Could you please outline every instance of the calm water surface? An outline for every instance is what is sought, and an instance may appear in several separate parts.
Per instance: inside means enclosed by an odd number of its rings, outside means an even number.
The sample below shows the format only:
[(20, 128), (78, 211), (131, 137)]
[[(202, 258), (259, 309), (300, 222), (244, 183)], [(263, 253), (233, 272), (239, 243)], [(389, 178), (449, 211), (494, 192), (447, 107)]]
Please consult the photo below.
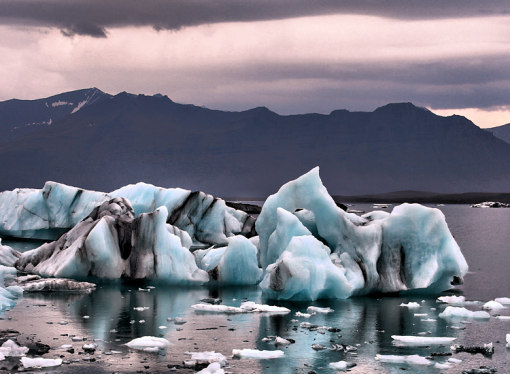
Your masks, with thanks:
[[(138, 372), (163, 373), (189, 373), (198, 371), (180, 367), (187, 358), (186, 351), (215, 351), (224, 354), (228, 360), (227, 372), (236, 373), (336, 373), (327, 364), (342, 360), (354, 362), (358, 365), (351, 369), (351, 373), (401, 373), (404, 369), (414, 373), (457, 373), (484, 365), (497, 368), (498, 373), (510, 373), (510, 350), (505, 348), (505, 335), (510, 332), (510, 322), (493, 318), (486, 321), (471, 320), (467, 325), (459, 320), (446, 320), (436, 317), (446, 306), (435, 301), (437, 296), (375, 297), (362, 297), (345, 300), (326, 300), (310, 303), (291, 303), (266, 300), (257, 287), (226, 289), (198, 288), (188, 289), (159, 286), (149, 292), (139, 291), (138, 287), (122, 285), (101, 285), (96, 291), (89, 294), (26, 294), (14, 309), (5, 313), (0, 321), (0, 329), (12, 328), (23, 333), (19, 340), (30, 339), (38, 340), (55, 348), (43, 357), (50, 358), (62, 356), (64, 360), (79, 360), (47, 371), (66, 373), (134, 373)], [(471, 269), (464, 284), (448, 294), (462, 294), (469, 300), (488, 301), (497, 297), (510, 297), (510, 209), (472, 209), (465, 205), (448, 205), (438, 208), (443, 211), (450, 229), (462, 250)], [(392, 343), (391, 335), (418, 335), (455, 337), (458, 344), (477, 345), (494, 342), (495, 353), (492, 357), (459, 353), (452, 356), (464, 361), (446, 370), (397, 364), (380, 363), (374, 359), (377, 354), (412, 355), (428, 356), (432, 353), (451, 352), (449, 346), (436, 345), (408, 347), (399, 347)], [(291, 308), (291, 313), (283, 315), (259, 314), (230, 315), (194, 312), (190, 306), (207, 297), (220, 297), (226, 305), (239, 306), (243, 299)], [(232, 349), (251, 348), (262, 350), (277, 350), (273, 343), (262, 342), (263, 337), (275, 335), (296, 340), (291, 346), (277, 348), (286, 352), (284, 357), (271, 360), (232, 360)], [(141, 336), (163, 336), (174, 344), (158, 353), (147, 353), (129, 349), (124, 343)], [(329, 350), (315, 351), (311, 347), (315, 342), (328, 346), (341, 343), (358, 347), (354, 354)], [(328, 314), (319, 314), (306, 318), (294, 316), (297, 311), (304, 312), (309, 305), (330, 307), (336, 311)], [(302, 322), (337, 328), (342, 331), (321, 333), (300, 328)], [(95, 340), (98, 345), (97, 351), (92, 355), (85, 354), (80, 347)], [(15, 361), (0, 362), (0, 368), (17, 371)], [(188, 322), (183, 325), (175, 325), (166, 318), (182, 317)], [(374, 210), (371, 204), (357, 204), (352, 208), (367, 211)], [(399, 305), (411, 301), (419, 302), (420, 308), (410, 309)], [(73, 344), (75, 354), (57, 348), (64, 344)], [(70, 335), (86, 336), (86, 342), (72, 342)], [(510, 315), (510, 308), (490, 314)], [(119, 354), (105, 355), (103, 351), (120, 350)], [(467, 309), (480, 310), (480, 305), (468, 305)], [(447, 357), (436, 357), (436, 362), (446, 362)], [(141, 306), (150, 308), (140, 312), (133, 309)], [(426, 313), (428, 317), (417, 317), (415, 313)], [(89, 356), (95, 358), (94, 362), (82, 360)], [(437, 321), (421, 321), (428, 318)], [(21, 246), (30, 247), (24, 242)]]

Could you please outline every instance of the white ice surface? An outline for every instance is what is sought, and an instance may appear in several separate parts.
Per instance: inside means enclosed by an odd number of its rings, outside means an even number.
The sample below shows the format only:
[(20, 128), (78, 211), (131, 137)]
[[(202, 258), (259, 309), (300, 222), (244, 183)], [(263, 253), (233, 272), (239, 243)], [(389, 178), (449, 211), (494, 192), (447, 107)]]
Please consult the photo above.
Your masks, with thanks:
[(226, 357), (222, 354), (218, 352), (212, 351), (205, 351), (201, 352), (185, 352), (185, 354), (191, 355), (191, 356), (190, 360), (195, 361), (199, 364), (210, 363), (208, 364), (215, 363), (219, 363), (223, 367), (226, 363)]
[(507, 308), (500, 303), (495, 301), (494, 301), (489, 301), (482, 306), (482, 309), (497, 310)]
[(290, 309), (283, 307), (273, 306), (261, 304), (257, 304), (250, 301), (241, 303), (240, 307), (236, 307), (223, 305), (201, 304), (192, 305), (191, 307), (196, 311), (212, 312), (225, 313), (233, 313), (231, 314), (240, 313), (260, 312), (281, 313), (289, 313)]
[(47, 367), (51, 367), (60, 366), (62, 363), (62, 359), (51, 359), (39, 358), (35, 358), (21, 357), (21, 362), (24, 368), (35, 368), (40, 367), (42, 368)]
[(171, 344), (167, 339), (149, 336), (144, 337), (136, 338), (125, 344), (128, 346), (135, 349), (143, 349), (151, 347), (159, 348), (161, 349), (165, 348)]
[(402, 307), (415, 308), (419, 308), (420, 306), (420, 304), (416, 302), (410, 302), (406, 304), (405, 303), (401, 303), (400, 306)]
[(381, 362), (392, 363), (403, 363), (413, 365), (431, 365), (431, 362), (424, 357), (417, 355), (410, 355), (406, 356), (402, 355), (383, 355), (377, 354), (375, 359)]
[(309, 306), (307, 309), (308, 312), (327, 313), (325, 314), (334, 312), (334, 310), (328, 307), (324, 308), (317, 307), (313, 306)]
[(249, 349), (233, 349), (232, 352), (233, 356), (249, 359), (269, 359), (278, 358), (284, 356), (284, 352), (280, 350), (269, 351), (265, 350), (259, 351), (261, 350)]
[(442, 318), (447, 318), (451, 317), (452, 318), (456, 317), (461, 318), (469, 318), (488, 319), (490, 318), (490, 314), (484, 311), (474, 311), (474, 312), (462, 307), (447, 306), (443, 312), (437, 315)]
[(457, 339), (456, 338), (448, 337), (435, 337), (413, 336), (403, 336), (394, 335), (390, 336), (396, 341), (403, 344), (408, 344), (412, 345), (417, 344), (442, 344), (449, 343)]
[(225, 374), (225, 371), (222, 369), (220, 364), (216, 362), (209, 364), (207, 368), (206, 368), (196, 373), (199, 374)]
[(504, 297), (500, 298), (497, 298), (493, 301), (495, 301), (501, 304), (510, 304), (510, 298)]
[(465, 302), (465, 297), (463, 296), (457, 296), (453, 295), (455, 296), (444, 296), (438, 297), (438, 299), (437, 300), (445, 303), (454, 304), (460, 304)]

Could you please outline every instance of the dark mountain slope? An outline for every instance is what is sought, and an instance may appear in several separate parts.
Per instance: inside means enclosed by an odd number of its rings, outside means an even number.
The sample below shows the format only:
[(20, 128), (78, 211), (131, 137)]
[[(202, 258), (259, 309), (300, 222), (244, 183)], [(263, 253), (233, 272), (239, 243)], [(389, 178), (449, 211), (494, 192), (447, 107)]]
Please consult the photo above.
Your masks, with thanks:
[(50, 125), (54, 122), (70, 114), (74, 111), (75, 113), (84, 107), (111, 97), (111, 95), (106, 94), (96, 88), (92, 88), (64, 93), (46, 98), (35, 100), (20, 100), (14, 99), (2, 102), (0, 102), (0, 142), (3, 143), (10, 141), (16, 138)]
[(502, 140), (510, 144), (510, 124), (505, 124), (507, 125), (504, 125), (492, 128), (484, 129), (487, 131), (492, 133), (497, 137)]
[(226, 112), (175, 103), (165, 96), (147, 96), (122, 93), (110, 99), (98, 102), (43, 128), (0, 146), (0, 161), (9, 175), (0, 181), (0, 189), (11, 189), (15, 187), (41, 187), (46, 180), (53, 180), (90, 189), (109, 191), (126, 184), (143, 181), (161, 186), (202, 190), (220, 196), (265, 196), (274, 192), (284, 183), (319, 165), (324, 183), (332, 194), (350, 195), (369, 194), (400, 190), (425, 190), (449, 193), (476, 191), (506, 192), (510, 185), (510, 145), (479, 128), (463, 117), (455, 116), (444, 118), (409, 103), (390, 104), (371, 112), (334, 111), (329, 115), (316, 114), (281, 116), (263, 107), (241, 112)]

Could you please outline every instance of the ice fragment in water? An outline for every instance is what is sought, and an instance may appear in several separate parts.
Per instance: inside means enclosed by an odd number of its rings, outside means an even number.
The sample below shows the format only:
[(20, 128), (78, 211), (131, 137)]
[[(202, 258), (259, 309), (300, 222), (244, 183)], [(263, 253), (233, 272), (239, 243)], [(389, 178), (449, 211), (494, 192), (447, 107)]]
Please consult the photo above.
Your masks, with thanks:
[(184, 352), (188, 355), (192, 355), (190, 361), (194, 361), (197, 364), (210, 364), (215, 362), (220, 364), (223, 367), (226, 363), (226, 357), (222, 354), (218, 352), (212, 351), (206, 351), (202, 352)]
[(504, 297), (500, 298), (497, 298), (493, 301), (495, 301), (501, 304), (510, 304), (510, 298)]
[(25, 356), (26, 352), (27, 354), (29, 350), (29, 348), (21, 346), (20, 346), (10, 339), (3, 343), (1, 347), (4, 348), (9, 349), (9, 351), (8, 356), (15, 357), (20, 357)]
[(404, 336), (392, 335), (391, 338), (400, 343), (408, 345), (425, 344), (443, 344), (451, 342), (457, 339), (456, 338), (448, 337), (433, 337), (411, 336)]
[(472, 318), (485, 319), (489, 319), (490, 317), (489, 313), (482, 311), (476, 311), (474, 312), (462, 307), (456, 307), (448, 306), (443, 312), (438, 315), (441, 318), (447, 318), (451, 317), (452, 318), (456, 317), (461, 318)]
[(453, 304), (457, 304), (464, 303), (465, 301), (465, 297), (463, 296), (457, 296), (453, 295), (455, 296), (444, 296), (438, 297), (438, 299), (436, 300), (446, 303)]
[(22, 362), (24, 368), (52, 367), (59, 366), (62, 364), (62, 359), (52, 359), (36, 358), (32, 358), (22, 357), (21, 360), (21, 364)]
[(377, 354), (375, 359), (382, 362), (391, 363), (404, 363), (412, 365), (429, 365), (432, 363), (424, 357), (417, 355), (399, 356), (401, 355), (383, 355)]
[(249, 349), (233, 349), (232, 352), (233, 356), (250, 359), (270, 359), (282, 357), (284, 354), (284, 352), (280, 350), (269, 351), (265, 350), (259, 351), (261, 350)]
[(290, 345), (291, 343), (292, 342), (288, 340), (280, 337), (278, 336), (276, 336), (275, 340), (275, 344), (280, 345)]
[(400, 305), (401, 307), (416, 308), (420, 307), (420, 304), (415, 302), (410, 302), (406, 304), (405, 303), (401, 303)]
[(220, 364), (216, 362), (209, 364), (207, 368), (205, 368), (197, 373), (198, 374), (225, 374), (225, 371), (222, 369)]
[(506, 346), (508, 348), (510, 348), (510, 334), (506, 334), (506, 343), (507, 341)]
[(339, 361), (337, 362), (328, 363), (330, 364), (328, 365), (337, 370), (346, 370), (355, 366), (357, 365), (354, 363), (349, 362), (345, 361)]
[(490, 301), (486, 303), (482, 306), (482, 309), (490, 309), (488, 310), (495, 309), (493, 310), (507, 308), (500, 303), (495, 301)]
[(317, 307), (313, 306), (309, 306), (307, 309), (308, 312), (326, 313), (330, 313), (335, 311), (334, 310), (328, 307), (324, 308)]
[(165, 348), (169, 345), (171, 344), (167, 339), (149, 336), (134, 339), (127, 343), (125, 344), (131, 348), (138, 349), (143, 349), (151, 347), (162, 348), (160, 349)]

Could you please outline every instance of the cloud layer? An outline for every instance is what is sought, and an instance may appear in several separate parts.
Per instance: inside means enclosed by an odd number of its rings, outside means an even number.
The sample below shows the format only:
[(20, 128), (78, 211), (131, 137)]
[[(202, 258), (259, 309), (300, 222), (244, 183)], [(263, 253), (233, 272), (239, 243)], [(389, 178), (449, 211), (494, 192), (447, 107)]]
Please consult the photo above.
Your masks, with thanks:
[(248, 22), (285, 19), (301, 17), (342, 14), (365, 15), (397, 19), (438, 19), (497, 16), (510, 14), (510, 4), (504, 0), (494, 0), (490, 2), (457, 0), (389, 0), (384, 1), (364, 0), (326, 0), (320, 1), (298, 0), (215, 0), (151, 0), (147, 1), (131, 0), (15, 0), (0, 0), (0, 22), (4, 24), (30, 26), (54, 27), (60, 29), (65, 36), (84, 35), (95, 37), (107, 37), (109, 28), (134, 26), (139, 27), (148, 26), (158, 30), (178, 30), (184, 27), (227, 22)]

